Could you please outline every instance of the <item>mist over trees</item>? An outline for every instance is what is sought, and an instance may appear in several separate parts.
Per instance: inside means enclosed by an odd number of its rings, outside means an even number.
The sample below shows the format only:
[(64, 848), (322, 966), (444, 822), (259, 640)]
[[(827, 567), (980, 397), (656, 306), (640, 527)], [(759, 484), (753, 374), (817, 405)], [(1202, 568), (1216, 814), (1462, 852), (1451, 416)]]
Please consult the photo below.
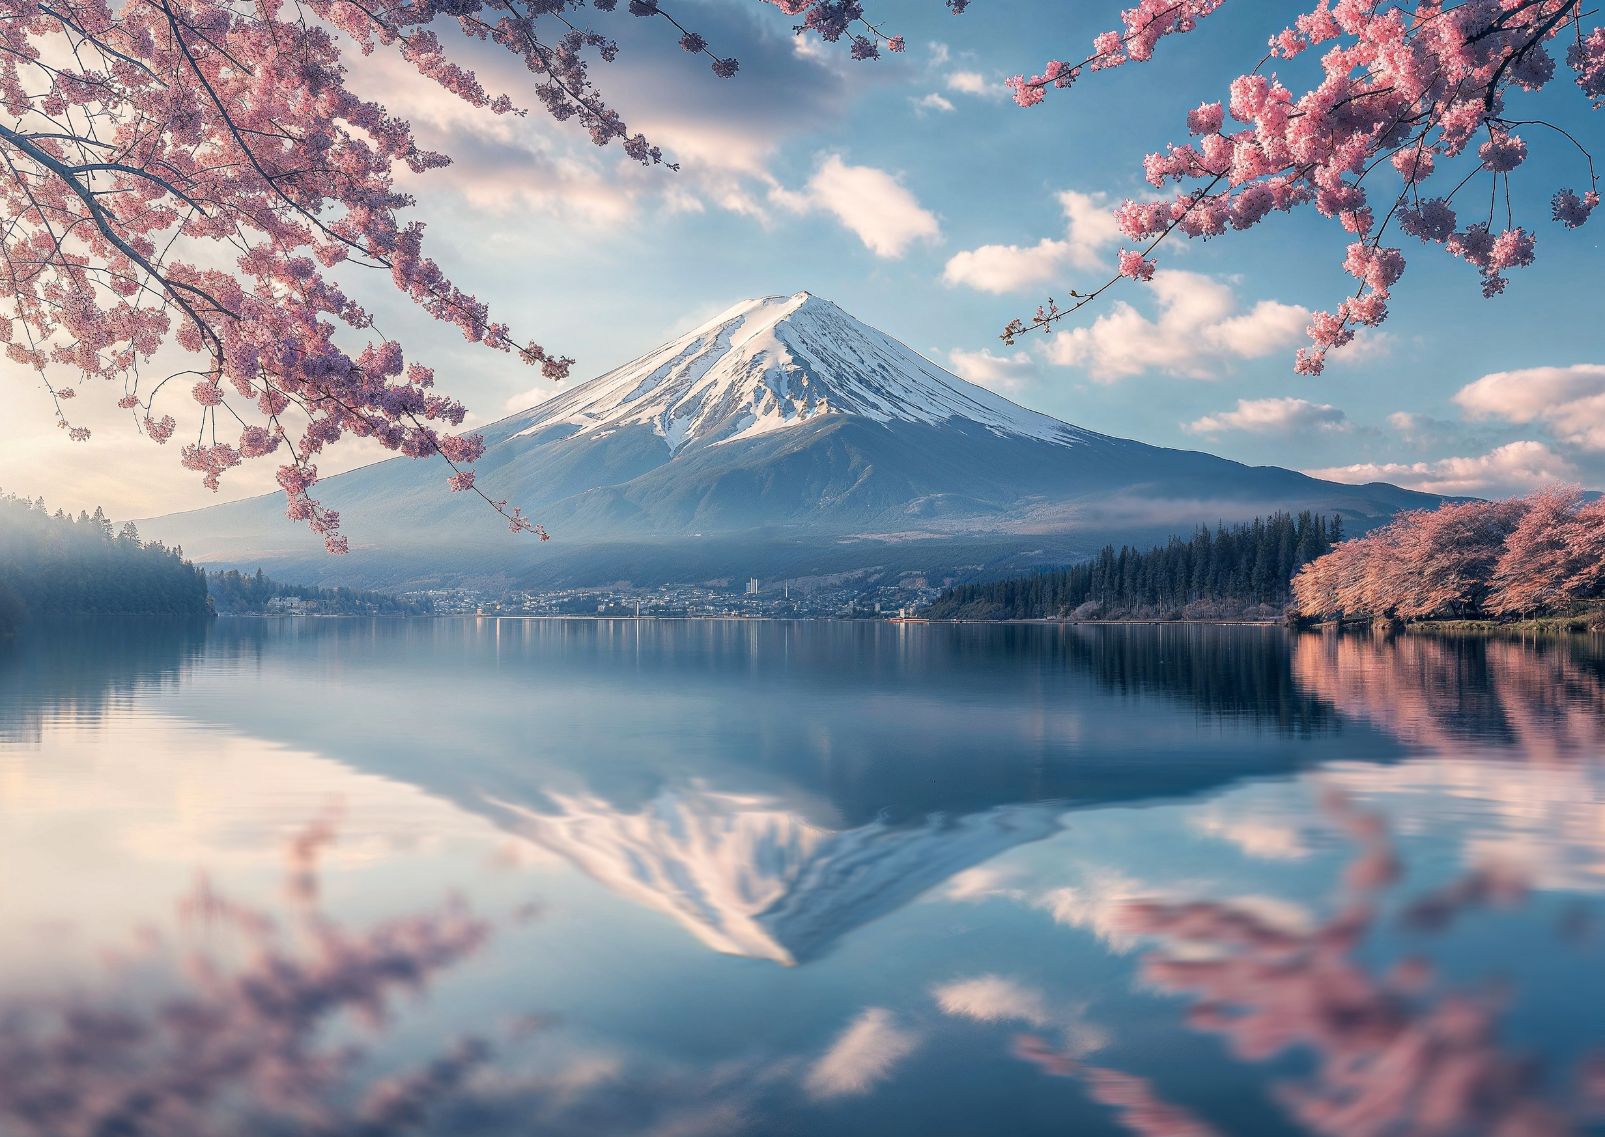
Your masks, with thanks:
[(72, 516), (59, 510), (52, 514), (40, 501), (3, 493), (0, 497), (0, 634), (11, 632), (30, 618), (88, 615), (160, 615), (205, 616), (210, 612), (205, 573), (183, 559), (181, 552), (154, 541), (144, 542), (131, 522), (117, 529), (100, 509)]
[(1554, 487), (1515, 500), (1448, 504), (1434, 510), (1403, 513), (1388, 525), (1341, 545), (1303, 567), (1292, 584), (1296, 614), (1313, 619), (1513, 618), (1569, 614), (1605, 597), (1605, 500), (1587, 500), (1575, 487)]
[(1343, 538), (1341, 518), (1305, 511), (1295, 515), (1283, 513), (1232, 526), (1200, 527), (1191, 538), (1174, 537), (1165, 545), (1147, 549), (1107, 546), (1089, 561), (1061, 570), (985, 583), (958, 586), (942, 594), (921, 614), (938, 619), (1085, 619), (1276, 618), (1290, 600), (1290, 580), (1299, 567), (1329, 551)]

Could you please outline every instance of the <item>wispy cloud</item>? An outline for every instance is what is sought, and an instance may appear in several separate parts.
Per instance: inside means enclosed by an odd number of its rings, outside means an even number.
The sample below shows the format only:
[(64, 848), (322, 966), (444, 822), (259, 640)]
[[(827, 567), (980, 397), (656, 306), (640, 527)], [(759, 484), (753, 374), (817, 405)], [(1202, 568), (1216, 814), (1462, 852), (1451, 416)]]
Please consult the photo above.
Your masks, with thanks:
[(1309, 841), (1299, 828), (1285, 821), (1250, 815), (1233, 815), (1215, 807), (1193, 816), (1190, 821), (1191, 827), (1199, 833), (1222, 840), (1238, 848), (1244, 855), (1258, 860), (1293, 861), (1306, 859), (1311, 853)]
[(953, 349), (949, 354), (949, 359), (956, 374), (984, 387), (1006, 394), (1021, 393), (1038, 375), (1038, 363), (1027, 353), (1020, 350), (1007, 355), (997, 355), (986, 349), (975, 351)]
[(865, 1094), (890, 1077), (897, 1066), (917, 1050), (920, 1040), (916, 1033), (900, 1026), (891, 1011), (873, 1006), (858, 1014), (831, 1046), (810, 1068), (804, 1078), (804, 1088), (815, 1098), (830, 1098)]
[(1349, 429), (1351, 425), (1344, 411), (1330, 404), (1318, 404), (1296, 397), (1274, 397), (1250, 400), (1238, 400), (1234, 409), (1206, 415), (1183, 426), (1185, 430), (1197, 434), (1214, 434), (1231, 431), (1276, 435), (1304, 434), (1314, 431), (1340, 431)]
[(946, 76), (946, 86), (952, 91), (978, 97), (1001, 97), (1007, 92), (1001, 80), (989, 79), (979, 71), (971, 70), (955, 70)]
[[(640, 131), (682, 167), (677, 173), (635, 165), (616, 148), (598, 150), (571, 124), (556, 123), (538, 109), (526, 116), (497, 116), (471, 106), (433, 84), (419, 82), (415, 71), (390, 52), (347, 56), (354, 88), (412, 122), (423, 145), (451, 154), (453, 165), (422, 175), (402, 174), (409, 187), (423, 196), (442, 189), (453, 191), (488, 213), (512, 216), (530, 210), (597, 227), (620, 228), (650, 209), (682, 214), (716, 208), (762, 218), (772, 159), (814, 119), (841, 112), (853, 90), (835, 51), (813, 56), (796, 52), (797, 37), (776, 34), (768, 21), (729, 5), (707, 5), (698, 14), (698, 31), (743, 63), (739, 94), (645, 21), (618, 21), (611, 29), (629, 68), (598, 68), (597, 79), (606, 102), (619, 111), (631, 132)], [(461, 51), (490, 90), (508, 92), (516, 102), (533, 99), (529, 78), (510, 54), (492, 45), (467, 41)]]
[(1579, 364), (1568, 366), (1546, 366), (1486, 374), (1457, 392), (1452, 400), (1474, 419), (1492, 419), (1517, 424), (1542, 423), (1562, 442), (1592, 451), (1605, 450), (1605, 364)]
[(770, 198), (795, 213), (828, 212), (853, 233), (878, 257), (899, 258), (914, 241), (939, 241), (941, 232), (937, 217), (922, 206), (914, 194), (892, 174), (875, 167), (850, 165), (839, 155), (830, 155), (825, 159), (801, 193), (776, 187)]
[(1057, 195), (1067, 223), (1064, 238), (1044, 238), (1033, 245), (991, 244), (955, 253), (944, 268), (943, 281), (950, 285), (963, 285), (984, 292), (1000, 294), (1039, 288), (1053, 283), (1066, 269), (1089, 269), (1101, 265), (1104, 252), (1120, 237), (1110, 204), (1103, 195), (1066, 191)]
[(1366, 463), (1306, 470), (1310, 475), (1328, 480), (1361, 484), (1379, 480), (1434, 493), (1475, 496), (1508, 496), (1527, 492), (1544, 485), (1577, 480), (1578, 471), (1568, 460), (1543, 443), (1530, 439), (1502, 445), (1484, 454), (1404, 463)]
[(1050, 339), (1046, 354), (1053, 363), (1084, 368), (1093, 380), (1108, 382), (1150, 371), (1195, 378), (1214, 378), (1236, 361), (1263, 357), (1281, 351), (1289, 351), (1305, 337), (1310, 312), (1301, 306), (1265, 299), (1242, 311), (1233, 289), (1216, 278), (1181, 270), (1161, 270), (1149, 285), (1158, 310), (1153, 317), (1145, 316), (1129, 303), (1119, 302), (1091, 324), (1059, 332)]
[(1044, 996), (1040, 991), (996, 974), (985, 974), (940, 985), (933, 988), (932, 994), (938, 1005), (945, 1014), (987, 1023), (1020, 1022), (1039, 1028), (1049, 1026), (1053, 1021)]

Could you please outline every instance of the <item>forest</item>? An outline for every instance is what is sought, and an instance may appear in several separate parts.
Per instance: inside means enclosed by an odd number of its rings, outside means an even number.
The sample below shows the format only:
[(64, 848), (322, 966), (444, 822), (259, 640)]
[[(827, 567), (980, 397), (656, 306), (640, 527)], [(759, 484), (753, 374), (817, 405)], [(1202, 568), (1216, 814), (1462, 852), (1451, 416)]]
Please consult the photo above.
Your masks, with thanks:
[(1578, 613), (1605, 598), (1605, 500), (1588, 498), (1575, 487), (1555, 487), (1513, 500), (1463, 502), (1399, 515), (1389, 524), (1339, 546), (1304, 566), (1292, 583), (1295, 614), (1310, 620), (1514, 619)]
[(276, 611), (275, 601), (299, 601), (296, 609), (331, 615), (421, 615), (430, 611), (427, 605), (376, 592), (296, 586), (273, 580), (260, 571), (246, 575), (233, 570), (209, 573), (182, 558), (182, 550), (142, 539), (132, 522), (118, 528), (99, 508), (73, 516), (61, 510), (51, 512), (42, 500), (0, 493), (0, 635), (13, 634), (27, 622), (69, 616), (149, 615), (203, 617), (216, 613), (259, 614)]
[(208, 574), (208, 584), (215, 608), (219, 614), (246, 615), (271, 613), (283, 605), (275, 605), (274, 601), (302, 601), (307, 611), (325, 615), (423, 615), (431, 610), (427, 604), (399, 598), (386, 593), (340, 588), (329, 589), (287, 584), (268, 577), (259, 569), (253, 574), (242, 574), (236, 570), (214, 571)]
[(920, 613), (932, 619), (1273, 619), (1281, 616), (1290, 599), (1290, 580), (1301, 566), (1325, 554), (1343, 540), (1342, 518), (1305, 511), (1296, 515), (1282, 513), (1231, 526), (1201, 527), (1189, 538), (1175, 537), (1164, 545), (1145, 550), (1108, 545), (1090, 560), (1067, 568), (991, 582), (962, 585), (946, 591)]
[(117, 529), (100, 509), (72, 516), (60, 510), (50, 513), (43, 501), (0, 493), (0, 635), (13, 632), (29, 619), (84, 615), (167, 615), (203, 617), (210, 613), (205, 573), (183, 559), (181, 551), (154, 541), (142, 541), (132, 522)]

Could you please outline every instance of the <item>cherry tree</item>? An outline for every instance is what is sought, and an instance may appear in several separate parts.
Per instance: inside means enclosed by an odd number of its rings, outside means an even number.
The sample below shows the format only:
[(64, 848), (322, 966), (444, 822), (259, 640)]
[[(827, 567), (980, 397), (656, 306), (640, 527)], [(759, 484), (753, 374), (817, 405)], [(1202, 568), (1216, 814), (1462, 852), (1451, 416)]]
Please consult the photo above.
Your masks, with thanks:
[[(403, 217), (412, 200), (394, 184), (397, 172), (437, 169), (450, 159), (419, 147), (408, 124), (347, 87), (347, 53), (392, 52), (429, 82), (489, 115), (525, 114), (515, 95), (487, 90), (468, 65), (475, 50), (505, 49), (529, 70), (533, 104), (644, 165), (667, 164), (664, 154), (606, 103), (592, 81), (592, 65), (618, 57), (616, 40), (585, 23), (630, 16), (657, 21), (721, 77), (734, 77), (739, 64), (650, 0), (512, 0), (0, 0), (0, 216), (4, 222), (0, 338), (11, 361), (34, 370), (55, 400), (58, 424), (78, 441), (90, 434), (68, 416), (73, 399), (110, 388), (137, 428), (159, 444), (185, 431), (180, 460), (215, 491), (226, 470), (275, 455), (290, 517), (307, 523), (335, 553), (346, 549), (337, 514), (314, 498), (318, 455), (346, 436), (368, 438), (401, 455), (445, 460), (452, 490), (477, 492), (517, 530), (545, 534), (531, 519), (476, 485), (472, 464), (484, 449), (478, 436), (455, 432), (466, 413), (348, 291), (341, 275), (355, 266), (383, 273), (417, 309), (489, 350), (510, 353), (554, 380), (567, 376), (572, 360), (514, 332), (427, 255), (422, 222)], [(903, 49), (847, 0), (763, 0), (797, 21), (797, 33), (848, 41), (855, 59)]]
[[(1580, 101), (1596, 111), (1605, 99), (1605, 28), (1580, 0), (1320, 0), (1270, 39), (1267, 53), (1252, 70), (1231, 81), (1227, 97), (1185, 112), (1189, 140), (1148, 155), (1143, 169), (1149, 183), (1170, 195), (1126, 202), (1118, 211), (1119, 227), (1137, 247), (1120, 250), (1117, 273), (1095, 288), (1071, 291), (1064, 305), (1050, 298), (1030, 319), (1016, 319), (1004, 330), (1004, 341), (1053, 325), (1094, 300), (1121, 278), (1151, 280), (1156, 246), (1175, 233), (1205, 239), (1258, 225), (1271, 214), (1307, 208), (1335, 221), (1350, 237), (1342, 267), (1358, 281), (1353, 293), (1330, 311), (1316, 312), (1309, 326), (1311, 345), (1299, 351), (1294, 368), (1304, 374), (1320, 374), (1328, 351), (1351, 341), (1358, 328), (1379, 326), (1407, 261), (1396, 234), (1442, 249), (1477, 270), (1486, 297), (1503, 292), (1509, 271), (1533, 262), (1538, 221), (1518, 212), (1516, 174), (1540, 139), (1570, 151), (1576, 175), (1568, 184), (1543, 187), (1547, 218), (1569, 230), (1583, 225), (1599, 203), (1599, 175), (1583, 139), (1553, 118), (1523, 107), (1554, 104), (1534, 97), (1555, 81), (1561, 60)], [(1141, 0), (1122, 13), (1123, 27), (1102, 33), (1079, 62), (1049, 61), (1039, 74), (1009, 80), (1018, 104), (1030, 108), (1089, 73), (1157, 59), (1167, 38), (1192, 32), (1227, 0)], [(1307, 90), (1283, 81), (1276, 66), (1309, 76)], [(1318, 69), (1290, 62), (1318, 50)]]
[(1403, 554), (1392, 563), (1392, 612), (1405, 620), (1439, 615), (1462, 616), (1482, 612), (1494, 568), (1504, 554), (1506, 540), (1531, 508), (1530, 501), (1474, 502), (1449, 503), (1435, 510), (1411, 514), (1397, 524), (1403, 535), (1398, 547)]
[(1586, 501), (1576, 487), (1551, 487), (1511, 501), (1448, 503), (1436, 509), (1404, 512), (1387, 525), (1335, 547), (1331, 552), (1306, 564), (1293, 581), (1293, 608), (1299, 615), (1316, 618), (1388, 618), (1413, 619), (1491, 615), (1502, 616), (1562, 613), (1581, 602), (1605, 598), (1605, 501)]
[(1561, 610), (1579, 600), (1600, 596), (1605, 579), (1605, 510), (1598, 501), (1586, 503), (1577, 487), (1553, 487), (1530, 496), (1526, 513), (1505, 542), (1503, 552), (1491, 574), (1488, 608), (1492, 612), (1509, 615)]

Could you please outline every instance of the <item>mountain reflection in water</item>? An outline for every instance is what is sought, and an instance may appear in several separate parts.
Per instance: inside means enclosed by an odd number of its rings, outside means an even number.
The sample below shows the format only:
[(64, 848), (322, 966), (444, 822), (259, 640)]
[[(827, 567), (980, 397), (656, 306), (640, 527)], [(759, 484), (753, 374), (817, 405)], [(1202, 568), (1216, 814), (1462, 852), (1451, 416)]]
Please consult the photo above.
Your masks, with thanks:
[(1605, 888), (1605, 647), (1600, 641), (1294, 636), (1263, 628), (969, 627), (754, 623), (231, 621), (210, 628), (82, 624), (0, 646), (0, 858), (25, 870), (0, 895), (0, 1135), (84, 1134), (943, 1133), (1529, 1135), (1598, 1134), (1605, 1119), (1601, 893)]

